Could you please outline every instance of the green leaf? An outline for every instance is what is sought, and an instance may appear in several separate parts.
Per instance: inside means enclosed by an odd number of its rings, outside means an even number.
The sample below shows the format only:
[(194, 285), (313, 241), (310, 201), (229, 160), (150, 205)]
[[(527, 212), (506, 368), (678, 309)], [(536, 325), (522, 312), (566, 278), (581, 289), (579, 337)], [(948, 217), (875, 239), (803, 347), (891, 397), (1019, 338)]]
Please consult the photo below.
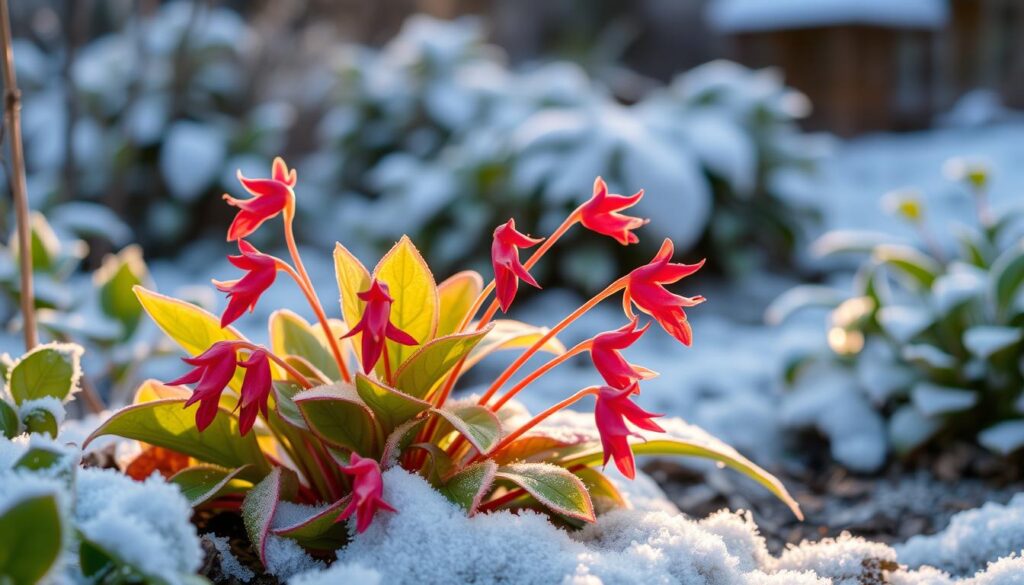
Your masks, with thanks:
[(562, 467), (541, 463), (522, 463), (500, 467), (496, 474), (496, 478), (510, 481), (522, 488), (545, 507), (559, 514), (589, 522), (596, 521), (593, 505), (584, 484), (580, 478)]
[(431, 410), (436, 414), (440, 415), (471, 443), (481, 454), (487, 454), (496, 446), (501, 437), (501, 426), (497, 416), (487, 408), (476, 404), (460, 405)]
[(14, 466), (14, 469), (25, 469), (33, 471), (48, 469), (65, 459), (66, 454), (54, 448), (38, 445), (29, 448), (17, 461)]
[(990, 272), (992, 296), (994, 300), (998, 318), (1005, 321), (1011, 316), (1016, 308), (1014, 304), (1020, 300), (1024, 286), (1024, 241), (1002, 253), (993, 264)]
[(304, 389), (296, 382), (275, 380), (273, 384), (275, 400), (275, 408), (281, 419), (300, 430), (309, 431), (309, 428), (298, 407), (294, 402), (294, 396)]
[(498, 467), (494, 461), (487, 460), (469, 466), (452, 476), (442, 485), (437, 488), (447, 499), (463, 508), (471, 515), (475, 512), (481, 503), (483, 498), (491, 490)]
[(40, 434), (45, 433), (54, 438), (57, 437), (59, 430), (59, 424), (53, 413), (46, 409), (42, 408), (37, 408), (22, 413), (22, 424), (24, 425), (26, 432)]
[[(137, 286), (133, 289), (145, 311), (164, 333), (174, 341), (191, 357), (203, 352), (216, 342), (228, 340), (244, 340), (245, 338), (232, 327), (221, 328), (219, 318), (195, 305), (151, 291), (141, 286)], [(230, 385), (234, 390), (239, 391), (244, 377), (244, 369), (238, 367)]]
[(10, 439), (19, 434), (20, 428), (17, 411), (4, 400), (0, 397), (0, 434), (6, 438)]
[(32, 585), (42, 582), (59, 557), (63, 544), (63, 527), (55, 494), (43, 494), (25, 498), (15, 502), (5, 511), (0, 514), (0, 581), (14, 585)]
[(584, 484), (598, 514), (602, 514), (616, 509), (629, 508), (628, 504), (614, 484), (601, 472), (591, 467), (584, 467), (573, 472)]
[(430, 403), (413, 397), (370, 378), (361, 373), (356, 373), (356, 386), (357, 392), (367, 406), (372, 410), (384, 433), (389, 434), (398, 426), (431, 407)]
[[(343, 246), (337, 242), (334, 253), (335, 274), (339, 290), (341, 310), (347, 331), (353, 329), (361, 318), (365, 303), (358, 298), (357, 294), (369, 288), (371, 278), (369, 273), (362, 263)], [(362, 334), (356, 334), (351, 340), (351, 346), (357, 357), (361, 357), (361, 348), (358, 341)]]
[(382, 442), (381, 431), (370, 409), (359, 396), (352, 384), (336, 383), (315, 388), (298, 393), (293, 398), (309, 428), (319, 437), (331, 445), (355, 451), (365, 456), (372, 456), (377, 446)]
[[(279, 525), (275, 523), (271, 531), (278, 536), (294, 539), (302, 546), (310, 549), (336, 551), (347, 543), (348, 539), (347, 523), (337, 521), (337, 517), (348, 504), (351, 496), (348, 496), (337, 501), (328, 506), (311, 510), (303, 509), (288, 514), (289, 524), (285, 525)], [(282, 502), (281, 507), (289, 506), (288, 502)]]
[(444, 336), (454, 333), (468, 313), (483, 288), (483, 281), (479, 273), (472, 271), (464, 271), (456, 274), (447, 279), (438, 286), (440, 309), (437, 331), (437, 336)]
[(237, 418), (228, 410), (223, 407), (210, 425), (202, 433), (195, 427), (194, 416), (198, 403), (185, 410), (185, 399), (166, 399), (147, 402), (126, 407), (115, 413), (89, 436), (82, 448), (99, 436), (114, 435), (136, 440), (182, 453), (208, 463), (231, 469), (251, 465), (244, 474), (246, 479), (257, 479), (269, 471), (270, 467), (258, 444), (255, 432), (240, 437)]
[(901, 274), (905, 275), (913, 285), (922, 290), (929, 290), (936, 279), (942, 271), (942, 266), (937, 261), (913, 247), (900, 245), (882, 245), (875, 248), (873, 257), (876, 261), (887, 264)]
[(416, 437), (421, 427), (427, 420), (422, 418), (420, 419), (412, 419), (400, 425), (391, 432), (386, 439), (384, 448), (382, 452), (381, 463), (385, 469), (393, 466), (398, 463), (398, 458), (409, 446)]
[[(761, 484), (789, 507), (797, 519), (804, 519), (799, 506), (778, 479), (741, 455), (725, 444), (716, 445), (710, 440), (691, 440), (647, 434), (644, 440), (632, 440), (630, 446), (636, 455), (666, 455), (699, 457), (713, 460), (733, 469)], [(594, 443), (580, 449), (573, 449), (557, 462), (562, 467), (599, 464), (603, 461), (603, 452), (599, 443)]]
[[(391, 307), (390, 320), (395, 326), (409, 334), (422, 345), (434, 338), (437, 330), (439, 307), (438, 291), (432, 274), (423, 258), (407, 236), (403, 236), (399, 242), (381, 259), (374, 271), (374, 277), (388, 285), (390, 294), (394, 301)], [(419, 346), (406, 346), (388, 341), (387, 346), (392, 366), (398, 369), (416, 350)]]
[[(496, 351), (516, 349), (530, 347), (548, 333), (549, 329), (545, 327), (538, 327), (517, 321), (506, 319), (498, 319), (493, 322), (493, 328), (483, 341), (474, 348), (466, 362), (465, 369), (469, 369), (487, 356)], [(540, 350), (557, 355), (563, 354), (567, 350), (558, 339), (553, 337), (544, 343)]]
[(453, 367), (471, 352), (492, 329), (490, 325), (482, 330), (440, 337), (419, 348), (397, 372), (395, 378), (395, 386), (415, 398), (427, 399)]
[(258, 552), (261, 562), (267, 567), (266, 549), (267, 537), (271, 529), (274, 517), (278, 509), (280, 502), (293, 499), (297, 491), (298, 481), (294, 472), (289, 469), (281, 467), (274, 467), (272, 471), (252, 489), (247, 494), (242, 505), (242, 519), (251, 543)]
[(332, 380), (338, 380), (341, 376), (336, 362), (330, 349), (317, 334), (313, 326), (300, 316), (288, 310), (277, 310), (270, 316), (269, 323), (271, 346), (274, 353), (280, 356), (289, 355), (301, 357), (327, 376)]
[(196, 507), (206, 502), (217, 498), (227, 493), (243, 493), (252, 487), (252, 483), (238, 478), (250, 466), (244, 466), (233, 469), (229, 469), (208, 465), (201, 465), (187, 468), (180, 471), (173, 475), (168, 481), (178, 486), (192, 507)]
[(39, 346), (22, 356), (14, 365), (9, 372), (7, 380), (9, 392), (17, 405), (26, 401), (46, 397), (53, 397), (65, 402), (76, 389), (80, 373), (80, 361), (83, 350), (80, 346), (72, 344), (60, 344), (52, 343)]
[(143, 312), (142, 306), (133, 292), (134, 286), (143, 285), (148, 279), (148, 270), (143, 260), (141, 248), (135, 244), (122, 249), (117, 255), (108, 255), (101, 266), (93, 275), (94, 284), (98, 290), (100, 306), (104, 313), (120, 322), (123, 328), (122, 338), (129, 338), (137, 327)]

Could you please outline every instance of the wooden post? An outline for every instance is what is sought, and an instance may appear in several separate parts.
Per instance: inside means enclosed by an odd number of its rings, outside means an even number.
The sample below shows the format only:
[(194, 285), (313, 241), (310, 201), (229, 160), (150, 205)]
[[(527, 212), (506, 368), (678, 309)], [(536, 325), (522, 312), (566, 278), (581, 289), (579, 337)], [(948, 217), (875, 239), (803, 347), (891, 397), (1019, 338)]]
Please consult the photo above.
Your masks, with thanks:
[(26, 351), (32, 350), (38, 343), (34, 305), (31, 234), (25, 172), (20, 123), (21, 96), (17, 85), (13, 54), (9, 13), (7, 0), (0, 0), (0, 42), (3, 52), (2, 64), (4, 87), (4, 120), (10, 149), (10, 182), (16, 215), (19, 254), (20, 290), (24, 340)]

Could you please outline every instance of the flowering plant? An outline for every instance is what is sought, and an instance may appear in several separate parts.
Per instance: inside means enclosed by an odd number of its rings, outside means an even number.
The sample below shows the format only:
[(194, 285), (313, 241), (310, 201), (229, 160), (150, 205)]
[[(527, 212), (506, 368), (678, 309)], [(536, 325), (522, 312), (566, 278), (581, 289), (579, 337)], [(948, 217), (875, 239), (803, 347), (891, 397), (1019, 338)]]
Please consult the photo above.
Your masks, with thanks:
[[(672, 263), (673, 245), (667, 239), (653, 260), (620, 278), (548, 330), (496, 317), (514, 302), (520, 280), (539, 287), (528, 272), (560, 238), (577, 223), (629, 245), (645, 221), (619, 213), (643, 197), (611, 195), (598, 178), (593, 197), (578, 208), (548, 238), (532, 238), (518, 231), (513, 219), (495, 229), (492, 250), (494, 278), (487, 286), (476, 272), (461, 272), (438, 284), (409, 238), (402, 238), (371, 272), (339, 243), (334, 255), (343, 319), (328, 319), (298, 254), (293, 233), (296, 175), (278, 158), (269, 179), (240, 178), (251, 199), (224, 198), (239, 211), (227, 234), (240, 250), (230, 261), (246, 273), (237, 280), (214, 283), (228, 295), (229, 303), (220, 319), (196, 307), (137, 286), (136, 292), (148, 315), (192, 356), (184, 361), (194, 369), (167, 384), (149, 381), (138, 390), (134, 404), (115, 414), (90, 437), (115, 434), (186, 455), (192, 459), (166, 471), (195, 505), (240, 509), (252, 543), (266, 563), (266, 543), (271, 535), (291, 538), (311, 549), (335, 549), (348, 539), (345, 520), (351, 518), (358, 533), (394, 509), (386, 500), (381, 471), (394, 465), (419, 474), (469, 514), (502, 509), (539, 509), (569, 525), (595, 520), (595, 501), (605, 508), (627, 505), (598, 467), (612, 460), (625, 477), (635, 477), (634, 453), (692, 455), (714, 459), (759, 481), (800, 514), (796, 504), (777, 480), (727, 447), (663, 435), (655, 417), (635, 403), (642, 381), (655, 373), (627, 361), (620, 353), (648, 331), (634, 309), (646, 314), (686, 346), (693, 340), (685, 309), (703, 302), (703, 297), (680, 297), (663, 288), (697, 271), (701, 265)], [(580, 389), (538, 415), (523, 420), (509, 402), (549, 370), (586, 352), (606, 383)], [(230, 324), (255, 304), (281, 271), (297, 282), (318, 320), (314, 325), (283, 309), (270, 317), (270, 346), (257, 345), (240, 335)], [(628, 322), (620, 329), (600, 334), (567, 350), (555, 337), (596, 305), (620, 293)], [(477, 397), (454, 399), (453, 390), (463, 375), (487, 355), (504, 348), (523, 352)], [(554, 414), (590, 396), (595, 399), (596, 436), (568, 436), (542, 424)], [(291, 262), (260, 252), (243, 239), (280, 214)], [(540, 351), (555, 356), (513, 385), (509, 382)], [(523, 262), (521, 249), (534, 249)]]

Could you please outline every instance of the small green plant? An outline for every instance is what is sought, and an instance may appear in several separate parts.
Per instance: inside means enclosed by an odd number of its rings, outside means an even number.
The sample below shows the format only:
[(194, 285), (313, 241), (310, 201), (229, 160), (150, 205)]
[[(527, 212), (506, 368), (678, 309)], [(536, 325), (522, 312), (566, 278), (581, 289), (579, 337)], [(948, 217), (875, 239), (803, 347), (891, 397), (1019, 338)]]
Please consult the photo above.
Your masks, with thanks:
[(850, 371), (857, 387), (887, 422), (890, 446), (903, 455), (931, 441), (938, 444), (951, 439), (977, 440), (981, 445), (1006, 456), (1024, 447), (1024, 239), (1016, 222), (1022, 217), (1020, 209), (998, 214), (989, 208), (986, 197), (990, 171), (983, 165), (960, 160), (949, 163), (947, 170), (971, 192), (977, 211), (975, 220), (954, 230), (952, 241), (931, 231), (924, 220), (928, 208), (919, 193), (908, 191), (890, 193), (884, 200), (887, 210), (916, 228), (918, 243), (911, 246), (877, 234), (842, 232), (828, 233), (813, 246), (818, 255), (858, 254), (867, 256), (854, 277), (852, 295), (816, 286), (797, 287), (784, 295), (769, 309), (769, 318), (778, 322), (797, 309), (809, 305), (830, 305), (827, 332), (830, 354), (805, 356), (793, 361), (787, 372), (789, 382), (799, 382), (814, 361), (826, 361)]
[[(224, 198), (239, 210), (227, 236), (238, 243), (240, 254), (229, 259), (246, 273), (239, 279), (214, 284), (230, 298), (220, 319), (196, 307), (137, 286), (144, 311), (192, 356), (184, 360), (194, 369), (168, 384), (151, 381), (139, 388), (134, 404), (116, 413), (91, 436), (117, 435), (188, 455), (200, 464), (180, 470), (171, 478), (195, 504), (240, 511), (252, 543), (265, 563), (269, 537), (288, 537), (311, 549), (337, 549), (349, 537), (343, 520), (354, 517), (357, 532), (366, 529), (378, 514), (394, 511), (384, 498), (382, 470), (397, 466), (420, 475), (469, 514), (497, 510), (537, 509), (570, 526), (593, 521), (598, 510), (625, 505), (621, 494), (599, 469), (611, 459), (627, 478), (635, 475), (634, 453), (707, 457), (755, 478), (800, 514), (796, 504), (777, 480), (726, 446), (710, 440), (667, 436), (651, 414), (633, 402), (651, 371), (628, 363), (620, 353), (646, 332), (633, 308), (647, 314), (685, 346), (693, 340), (684, 309), (702, 303), (703, 297), (680, 297), (663, 288), (697, 271), (702, 266), (672, 263), (673, 245), (667, 239), (653, 261), (612, 282), (604, 290), (549, 329), (494, 317), (513, 303), (520, 281), (539, 287), (529, 271), (562, 235), (578, 224), (627, 244), (638, 241), (634, 231), (647, 222), (620, 213), (642, 197), (611, 195), (599, 179), (592, 198), (578, 208), (546, 240), (528, 237), (510, 220), (495, 229), (491, 250), (495, 278), (487, 286), (476, 272), (460, 272), (439, 285), (409, 238), (402, 238), (371, 272), (339, 243), (334, 254), (343, 320), (328, 319), (295, 246), (294, 231), (296, 175), (278, 158), (271, 179), (240, 179), (251, 199)], [(509, 402), (538, 378), (573, 357), (588, 352), (606, 384), (567, 391), (565, 399), (525, 421)], [(271, 315), (269, 347), (252, 343), (229, 325), (245, 311), (251, 309), (281, 271), (298, 284), (317, 318), (315, 325), (284, 309)], [(601, 302), (620, 293), (629, 323), (619, 330), (603, 333), (566, 350), (555, 336)], [(523, 351), (479, 396), (456, 400), (453, 391), (462, 375), (487, 355), (503, 348)], [(557, 412), (588, 397), (595, 398), (596, 434), (565, 433), (542, 424)], [(282, 216), (291, 262), (262, 253), (244, 239), (276, 216)], [(556, 356), (513, 385), (512, 377), (541, 351)], [(521, 263), (520, 249), (537, 248)]]

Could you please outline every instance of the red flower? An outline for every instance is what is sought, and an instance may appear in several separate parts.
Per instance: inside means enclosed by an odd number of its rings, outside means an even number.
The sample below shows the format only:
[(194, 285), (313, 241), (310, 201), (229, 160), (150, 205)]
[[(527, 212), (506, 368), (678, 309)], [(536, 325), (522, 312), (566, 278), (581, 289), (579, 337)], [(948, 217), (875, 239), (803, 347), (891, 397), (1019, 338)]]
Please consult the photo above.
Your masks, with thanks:
[(692, 265), (669, 263), (674, 251), (672, 241), (667, 238), (659, 251), (650, 263), (635, 269), (628, 276), (628, 280), (623, 299), (623, 307), (628, 317), (635, 317), (630, 304), (635, 304), (640, 310), (650, 315), (669, 333), (685, 345), (689, 346), (692, 342), (692, 333), (683, 307), (692, 307), (705, 301), (703, 296), (685, 297), (673, 294), (664, 288), (663, 284), (672, 284), (702, 268), (704, 261)]
[(397, 513), (397, 510), (382, 499), (383, 485), (381, 470), (378, 463), (374, 459), (360, 457), (357, 453), (352, 452), (349, 465), (339, 467), (346, 474), (354, 476), (350, 502), (337, 518), (336, 522), (350, 518), (355, 513), (357, 517), (357, 524), (356, 529), (358, 533), (364, 532), (372, 522), (374, 516), (379, 509)]
[(263, 417), (268, 417), (268, 401), (272, 385), (272, 380), (269, 360), (266, 352), (262, 350), (257, 350), (252, 352), (247, 360), (241, 361), (236, 365), (243, 366), (246, 370), (241, 389), (239, 424), (241, 435), (245, 436), (253, 426), (258, 414), (262, 411)]
[(510, 219), (508, 222), (496, 228), (493, 234), (492, 251), (492, 263), (495, 275), (496, 293), (502, 311), (506, 312), (513, 301), (518, 289), (518, 283), (520, 279), (534, 287), (541, 288), (534, 278), (530, 275), (520, 261), (518, 252), (520, 248), (529, 248), (544, 240), (531, 238), (517, 231), (514, 219)]
[(225, 282), (214, 281), (215, 288), (227, 294), (229, 301), (220, 321), (221, 327), (225, 327), (237, 320), (246, 310), (253, 311), (260, 296), (274, 283), (277, 272), (277, 260), (272, 256), (260, 252), (245, 240), (238, 240), (240, 255), (234, 256), (228, 256), (228, 260), (237, 268), (247, 271), (245, 275), (239, 279)]
[(651, 220), (635, 217), (627, 216), (617, 212), (635, 205), (644, 195), (643, 189), (629, 197), (618, 195), (609, 195), (606, 183), (599, 176), (594, 183), (592, 198), (580, 207), (581, 223), (590, 230), (613, 237), (622, 245), (637, 243), (639, 239), (632, 231), (646, 224)]
[(604, 386), (600, 388), (595, 408), (595, 420), (600, 436), (604, 453), (604, 465), (607, 465), (609, 459), (614, 457), (615, 465), (624, 476), (630, 479), (635, 478), (635, 463), (633, 453), (628, 442), (629, 435), (641, 436), (627, 428), (626, 421), (642, 429), (657, 432), (665, 432), (660, 426), (650, 419), (663, 415), (647, 412), (630, 400), (632, 394), (640, 390), (635, 384), (622, 390)]
[(234, 343), (230, 341), (221, 341), (211, 345), (204, 353), (192, 358), (183, 358), (183, 361), (195, 367), (189, 372), (175, 380), (168, 382), (169, 385), (189, 384), (198, 383), (189, 399), (185, 403), (185, 409), (199, 400), (200, 405), (196, 413), (196, 425), (199, 431), (205, 430), (213, 421), (217, 413), (221, 394), (234, 375), (236, 366), (236, 351)]
[(390, 315), (393, 299), (389, 294), (388, 286), (374, 278), (368, 290), (358, 293), (359, 299), (365, 301), (366, 305), (361, 320), (342, 338), (346, 338), (362, 332), (361, 345), (362, 363), (364, 372), (370, 373), (380, 358), (385, 348), (387, 338), (404, 345), (417, 345), (418, 343), (412, 336), (398, 328), (390, 322)]
[(228, 230), (227, 241), (234, 241), (252, 234), (261, 224), (279, 214), (293, 198), (292, 188), (298, 178), (294, 170), (289, 172), (283, 160), (277, 158), (274, 162), (272, 179), (246, 179), (239, 171), (238, 178), (243, 186), (253, 197), (245, 200), (240, 200), (226, 194), (222, 197), (230, 205), (240, 209)]
[(646, 331), (651, 323), (637, 330), (638, 319), (634, 318), (630, 323), (619, 329), (599, 334), (593, 339), (590, 350), (591, 360), (608, 385), (621, 389), (629, 387), (640, 380), (647, 379), (657, 374), (642, 367), (629, 364), (619, 352), (636, 342)]

